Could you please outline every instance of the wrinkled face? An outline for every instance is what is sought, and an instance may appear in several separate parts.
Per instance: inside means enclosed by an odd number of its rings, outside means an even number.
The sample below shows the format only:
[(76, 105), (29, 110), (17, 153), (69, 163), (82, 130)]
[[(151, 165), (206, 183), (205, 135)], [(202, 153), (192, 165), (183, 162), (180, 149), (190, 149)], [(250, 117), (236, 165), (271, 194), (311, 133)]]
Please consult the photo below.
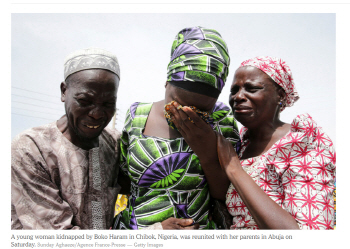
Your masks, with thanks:
[(100, 135), (102, 131), (108, 124), (113, 116), (116, 109), (117, 89), (118, 89), (119, 81), (118, 77), (113, 73), (102, 69), (90, 69), (77, 72), (68, 77), (68, 87), (64, 82), (61, 86), (61, 99), (65, 104), (66, 115), (68, 120), (68, 127), (71, 136), (83, 142), (95, 139)]
[(229, 102), (234, 114), (234, 117), (245, 126), (253, 126), (262, 123), (260, 122), (270, 121), (275, 115), (278, 110), (278, 105), (282, 97), (278, 93), (276, 84), (269, 76), (259, 69), (251, 66), (238, 68), (235, 74), (234, 79), (232, 84), (229, 98)]
[(201, 94), (188, 91), (178, 87), (174, 86), (169, 83), (168, 83), (166, 87), (165, 100), (165, 104), (172, 102), (170, 101), (175, 101), (179, 103), (180, 105), (185, 106), (194, 106), (198, 108), (200, 110), (206, 112), (211, 112), (217, 100), (217, 99), (212, 97), (206, 96)]

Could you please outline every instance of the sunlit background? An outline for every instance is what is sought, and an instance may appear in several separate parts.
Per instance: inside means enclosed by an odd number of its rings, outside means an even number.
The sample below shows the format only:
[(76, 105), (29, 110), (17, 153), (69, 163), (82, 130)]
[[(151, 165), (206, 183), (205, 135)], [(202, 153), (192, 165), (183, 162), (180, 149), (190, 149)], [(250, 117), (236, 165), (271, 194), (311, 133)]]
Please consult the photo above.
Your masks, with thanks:
[(158, 101), (164, 97), (164, 86), (166, 79), (166, 71), (170, 58), (170, 49), (176, 33), (185, 27), (200, 26), (215, 29), (220, 32), (228, 46), (231, 59), (230, 72), (225, 86), (219, 100), (228, 104), (229, 89), (236, 69), (243, 60), (260, 55), (268, 55), (283, 58), (291, 68), (297, 89), (301, 98), (294, 106), (283, 111), (281, 115), (282, 120), (289, 123), (299, 114), (309, 113), (331, 138), (336, 143), (335, 122), (336, 118), (335, 37), (335, 14), (12, 14), (12, 48), (11, 119), (12, 123), (11, 137), (29, 128), (58, 120), (64, 113), (63, 104), (60, 100), (60, 84), (63, 79), (63, 64), (65, 56), (78, 49), (92, 47), (104, 48), (116, 54), (121, 68), (121, 78), (117, 104), (116, 129), (122, 130), (126, 111), (133, 102), (147, 102)]

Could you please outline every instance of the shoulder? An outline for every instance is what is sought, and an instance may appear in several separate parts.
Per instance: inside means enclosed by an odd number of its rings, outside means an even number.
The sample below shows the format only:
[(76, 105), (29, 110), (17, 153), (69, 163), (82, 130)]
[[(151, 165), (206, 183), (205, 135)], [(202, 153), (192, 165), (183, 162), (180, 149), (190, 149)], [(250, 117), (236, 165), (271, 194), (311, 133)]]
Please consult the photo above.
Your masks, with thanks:
[(58, 135), (57, 133), (58, 129), (55, 128), (56, 123), (54, 122), (49, 124), (29, 129), (19, 134), (12, 140), (11, 147), (11, 166), (13, 171), (20, 172), (24, 171), (28, 172), (30, 171), (32, 172), (43, 171), (42, 167), (46, 166), (45, 158), (52, 153), (52, 149), (51, 145), (57, 140)]
[(239, 140), (239, 136), (237, 123), (233, 116), (233, 114), (231, 108), (225, 104), (219, 101), (217, 101), (213, 109), (211, 116), (213, 123), (213, 128), (219, 132), (227, 139), (234, 143), (235, 143)]
[(313, 119), (308, 113), (304, 113), (306, 114), (301, 114), (296, 116), (291, 123), (291, 131), (294, 132), (299, 132), (308, 131), (308, 130), (317, 128), (317, 124)]
[(55, 127), (56, 122), (51, 123), (40, 126), (31, 128), (24, 131), (19, 134), (13, 139), (11, 143), (12, 149), (17, 148), (17, 147), (22, 145), (22, 146), (26, 147), (28, 143), (34, 143), (38, 145), (39, 147), (42, 142), (48, 141), (52, 139), (52, 137), (56, 135)]
[(336, 158), (336, 153), (335, 148), (333, 142), (327, 134), (323, 131), (322, 127), (317, 124), (309, 114), (303, 114), (296, 117), (291, 124), (291, 131), (286, 136), (284, 141), (289, 144), (290, 148), (298, 148), (295, 150), (303, 155), (311, 156), (313, 161), (314, 160), (322, 156), (322, 161), (325, 164), (331, 163), (335, 168)]
[(152, 103), (134, 102), (130, 107), (128, 110), (126, 115), (131, 115), (129, 116), (133, 119), (136, 117), (134, 116), (144, 115), (148, 115), (150, 111), (153, 104), (154, 103)]
[(293, 135), (297, 135), (299, 139), (301, 139), (306, 142), (304, 143), (315, 145), (313, 146), (321, 147), (330, 148), (328, 147), (333, 147), (334, 145), (332, 141), (326, 133), (324, 132), (322, 127), (318, 125), (314, 119), (308, 114), (304, 114), (299, 115), (295, 118), (294, 118), (291, 124), (291, 134)]
[(215, 104), (214, 109), (213, 107), (213, 112), (220, 111), (229, 111), (232, 109), (229, 106), (222, 102), (218, 101)]
[(101, 136), (101, 138), (107, 142), (112, 144), (114, 145), (118, 143), (119, 143), (121, 136), (121, 132), (119, 130), (110, 128), (111, 127), (107, 127), (102, 131)]
[(211, 114), (214, 123), (216, 122), (220, 122), (228, 118), (231, 122), (235, 121), (231, 118), (233, 118), (232, 112), (230, 107), (223, 103), (219, 101), (217, 101), (214, 106), (213, 110), (212, 111), (212, 116)]
[(239, 134), (242, 141), (246, 140), (247, 138), (247, 137), (246, 133), (248, 129), (246, 127), (242, 127), (240, 130)]

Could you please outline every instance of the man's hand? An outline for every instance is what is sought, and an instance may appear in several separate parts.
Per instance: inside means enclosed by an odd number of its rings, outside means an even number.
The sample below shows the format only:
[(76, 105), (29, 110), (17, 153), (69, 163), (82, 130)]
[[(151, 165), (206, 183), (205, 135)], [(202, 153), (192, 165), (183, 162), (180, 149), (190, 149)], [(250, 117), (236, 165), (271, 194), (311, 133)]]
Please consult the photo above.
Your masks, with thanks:
[(192, 230), (200, 228), (198, 223), (194, 224), (192, 219), (183, 219), (173, 218), (169, 218), (162, 222), (161, 223), (161, 224), (164, 230)]

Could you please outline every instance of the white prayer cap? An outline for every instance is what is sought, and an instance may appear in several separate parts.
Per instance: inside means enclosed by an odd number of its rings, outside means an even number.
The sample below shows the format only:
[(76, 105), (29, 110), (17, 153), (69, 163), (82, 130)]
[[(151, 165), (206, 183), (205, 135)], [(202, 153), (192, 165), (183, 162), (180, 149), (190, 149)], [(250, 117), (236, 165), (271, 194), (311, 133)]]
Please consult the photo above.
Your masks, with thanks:
[(116, 74), (120, 80), (120, 70), (118, 61), (116, 56), (110, 52), (103, 49), (97, 48), (88, 48), (84, 49), (78, 50), (70, 54), (65, 58), (64, 65), (64, 79), (66, 80), (68, 76), (76, 72), (88, 69), (103, 69), (108, 70)]

